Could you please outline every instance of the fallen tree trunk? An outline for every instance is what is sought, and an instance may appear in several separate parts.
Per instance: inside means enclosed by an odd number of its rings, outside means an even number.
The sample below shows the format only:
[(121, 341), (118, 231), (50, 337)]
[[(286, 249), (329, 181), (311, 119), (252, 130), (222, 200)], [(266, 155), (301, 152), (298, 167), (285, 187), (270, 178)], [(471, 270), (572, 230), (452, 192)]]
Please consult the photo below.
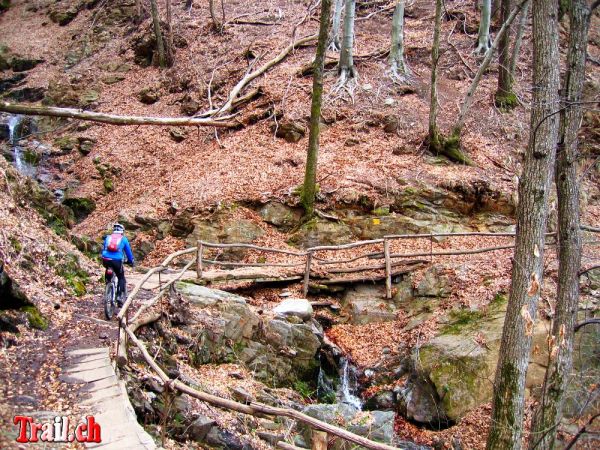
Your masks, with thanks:
[(227, 121), (226, 118), (219, 119), (184, 117), (171, 118), (157, 117), (135, 116), (126, 116), (82, 110), (81, 109), (24, 105), (0, 101), (0, 111), (16, 114), (33, 115), (60, 117), (104, 123), (121, 126), (134, 125), (193, 126), (205, 126), (227, 128), (235, 128), (240, 126), (240, 123), (232, 121)]

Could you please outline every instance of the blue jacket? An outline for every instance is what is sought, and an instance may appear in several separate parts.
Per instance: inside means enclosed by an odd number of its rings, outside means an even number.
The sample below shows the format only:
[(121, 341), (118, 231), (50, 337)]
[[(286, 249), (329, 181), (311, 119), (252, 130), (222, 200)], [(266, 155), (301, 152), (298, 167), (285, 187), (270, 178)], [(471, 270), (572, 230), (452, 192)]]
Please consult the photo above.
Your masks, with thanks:
[(128, 240), (124, 235), (120, 240), (118, 249), (114, 252), (109, 251), (108, 247), (110, 240), (111, 235), (105, 236), (104, 242), (103, 249), (101, 254), (102, 258), (115, 260), (119, 260), (123, 261), (126, 254), (127, 258), (127, 261), (133, 264), (134, 263), (134, 259), (130, 245)]

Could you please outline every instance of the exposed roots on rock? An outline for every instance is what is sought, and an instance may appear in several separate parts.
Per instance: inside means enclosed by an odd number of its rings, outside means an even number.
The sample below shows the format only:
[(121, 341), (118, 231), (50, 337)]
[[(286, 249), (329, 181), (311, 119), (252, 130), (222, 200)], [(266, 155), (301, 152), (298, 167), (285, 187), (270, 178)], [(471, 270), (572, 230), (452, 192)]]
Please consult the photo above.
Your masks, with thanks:
[(485, 43), (486, 44), (479, 43), (475, 49), (474, 48), (473, 54), (484, 56), (486, 55), (488, 51), (490, 51), (492, 47), (491, 43), (488, 39)]
[(429, 150), (436, 154), (445, 156), (452, 161), (470, 166), (474, 165), (473, 161), (462, 151), (460, 143), (460, 133), (454, 133), (447, 137), (437, 133), (434, 137), (428, 140)]

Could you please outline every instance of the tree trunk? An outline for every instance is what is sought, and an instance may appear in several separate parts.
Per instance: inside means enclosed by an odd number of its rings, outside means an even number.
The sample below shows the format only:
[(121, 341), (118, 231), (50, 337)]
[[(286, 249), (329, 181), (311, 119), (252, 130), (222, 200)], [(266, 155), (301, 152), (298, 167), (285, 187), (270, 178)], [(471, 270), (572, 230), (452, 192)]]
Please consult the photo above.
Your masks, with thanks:
[(561, 114), (561, 134), (557, 150), (556, 181), (558, 200), (558, 223), (559, 259), (557, 301), (552, 330), (553, 347), (550, 351), (551, 355), (545, 378), (540, 402), (535, 412), (528, 448), (542, 450), (554, 448), (557, 426), (561, 421), (564, 396), (572, 368), (573, 341), (579, 297), (579, 270), (581, 262), (581, 245), (579, 203), (579, 186), (577, 178), (578, 142), (577, 137), (583, 113), (582, 108), (578, 104), (581, 100), (583, 85), (585, 77), (585, 66), (590, 16), (590, 11), (585, 0), (573, 0), (570, 9), (570, 36), (563, 90), (567, 107)]
[(342, 12), (344, 7), (345, 0), (335, 0), (335, 4), (334, 9), (332, 27), (328, 45), (328, 49), (332, 51), (339, 52), (341, 47), (340, 42), (340, 29)]
[(356, 70), (353, 61), (354, 26), (355, 18), (355, 0), (346, 0), (345, 8), (344, 27), (344, 33), (341, 52), (340, 53), (339, 71), (342, 80), (355, 77), (356, 75)]
[(50, 107), (18, 104), (13, 104), (0, 100), (0, 111), (16, 114), (49, 116), (50, 117), (59, 117), (90, 121), (122, 126), (129, 125), (144, 125), (185, 126), (205, 126), (231, 128), (235, 128), (240, 127), (240, 123), (219, 119), (188, 117), (179, 117), (175, 118), (161, 117), (127, 116), (102, 113), (71, 108)]
[(544, 234), (546, 230), (548, 197), (551, 183), (551, 171), (554, 166), (558, 131), (558, 117), (551, 114), (558, 110), (559, 67), (557, 3), (546, 0), (533, 0), (533, 29), (534, 47), (533, 70), (533, 95), (529, 142), (525, 157), (522, 176), (519, 183), (519, 202), (517, 208), (516, 248), (514, 258), (509, 302), (505, 319), (494, 386), (492, 415), (486, 449), (520, 449), (522, 440), (525, 378), (531, 349), (532, 334), (543, 277)]
[(436, 0), (435, 18), (434, 25), (434, 30), (432, 48), (431, 55), (432, 53), (431, 80), (429, 123), (429, 132), (428, 130), (429, 144), (430, 148), (435, 149), (439, 149), (440, 145), (440, 140), (439, 131), (437, 127), (437, 112), (438, 108), (437, 87), (437, 69), (439, 58), (440, 37), (441, 29), (442, 8), (443, 4), (443, 0)]
[(503, 24), (484, 59), (471, 83), (463, 102), (461, 105), (459, 115), (456, 123), (453, 128), (452, 135), (458, 139), (459, 138), (465, 123), (466, 116), (473, 102), (474, 94), (483, 75), (491, 62), (494, 52), (503, 36), (507, 32), (517, 15), (529, 0), (522, 0), (513, 10), (507, 20)]
[(154, 31), (157, 43), (158, 63), (160, 67), (164, 68), (167, 64), (164, 43), (161, 30), (159, 13), (158, 11), (157, 0), (150, 0), (151, 6), (151, 11)]
[(136, 14), (135, 12), (134, 22), (139, 24), (142, 20), (143, 13), (142, 2), (141, 0), (136, 0), (135, 3), (135, 8)]
[(186, 0), (184, 8), (189, 11), (190, 11), (193, 5), (193, 0)]
[(517, 34), (515, 39), (515, 43), (513, 47), (510, 64), (510, 76), (513, 81), (515, 79), (515, 75), (516, 65), (519, 57), (522, 40), (527, 20), (530, 1), (527, 1), (522, 10), (519, 21)]
[(314, 206), (316, 194), (316, 177), (319, 145), (320, 125), (323, 85), (323, 77), (325, 56), (327, 44), (331, 4), (331, 0), (322, 0), (321, 9), (320, 25), (314, 67), (312, 99), (308, 149), (305, 173), (301, 202), (304, 208), (305, 213), (305, 217), (310, 218), (314, 213)]
[(166, 0), (167, 25), (167, 38), (166, 53), (167, 65), (171, 67), (174, 63), (174, 53), (175, 53), (173, 41), (172, 15), (171, 0)]
[(405, 0), (397, 0), (396, 6), (394, 12), (392, 22), (391, 44), (390, 51), (390, 67), (392, 80), (400, 82), (404, 82), (410, 75), (410, 70), (406, 64), (404, 58), (404, 22)]
[[(224, 22), (217, 19), (217, 15), (215, 11), (214, 0), (209, 0), (209, 10), (212, 22), (213, 28), (216, 31), (221, 32), (223, 28)], [(224, 8), (223, 5), (222, 3), (222, 8)], [(224, 12), (223, 14), (223, 19), (224, 17)]]
[(483, 55), (489, 50), (491, 45), (491, 41), (489, 32), (490, 28), (491, 10), (491, 0), (483, 0), (481, 12), (478, 36), (478, 44), (474, 52)]
[[(513, 91), (513, 80), (510, 71), (510, 28), (508, 28), (501, 38), (499, 44), (499, 64), (498, 85), (495, 97), (495, 102), (496, 106), (507, 111), (513, 108), (517, 105), (517, 98)], [(501, 23), (505, 23), (509, 18), (511, 10), (511, 0), (502, 0), (501, 5)]]

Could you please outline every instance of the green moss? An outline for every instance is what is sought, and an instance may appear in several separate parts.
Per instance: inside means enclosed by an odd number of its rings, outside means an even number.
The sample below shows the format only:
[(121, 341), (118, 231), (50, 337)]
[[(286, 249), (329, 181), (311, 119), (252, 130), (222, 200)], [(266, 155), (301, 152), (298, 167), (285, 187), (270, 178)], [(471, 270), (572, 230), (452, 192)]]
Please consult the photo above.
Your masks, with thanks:
[(26, 149), (23, 154), (23, 158), (26, 163), (30, 165), (35, 166), (39, 165), (40, 160), (41, 158), (40, 154), (37, 153), (29, 149)]
[(373, 210), (373, 214), (377, 215), (378, 216), (388, 216), (390, 213), (390, 207), (388, 206), (384, 206), (376, 208)]
[(104, 191), (107, 193), (113, 192), (114, 190), (114, 184), (112, 179), (110, 178), (105, 178), (103, 181), (103, 182)]
[(20, 242), (16, 237), (12, 236), (9, 238), (9, 242), (10, 242), (13, 249), (17, 254), (21, 252), (22, 248), (22, 244)]
[(77, 143), (76, 139), (70, 136), (62, 136), (60, 137), (55, 139), (54, 142), (54, 146), (58, 147), (59, 148), (64, 152), (68, 152), (72, 151), (75, 147)]
[(449, 313), (450, 323), (444, 326), (441, 330), (442, 334), (448, 334), (457, 335), (462, 333), (465, 329), (469, 330), (475, 328), (476, 324), (482, 319), (483, 315), (480, 311), (473, 311), (465, 309), (453, 310)]
[(495, 104), (502, 112), (507, 112), (515, 108), (518, 104), (518, 100), (516, 95), (512, 92), (497, 92), (495, 95)]
[(434, 139), (430, 140), (429, 145), (430, 150), (436, 154), (440, 154), (445, 156), (452, 161), (470, 166), (474, 165), (472, 161), (461, 149), (460, 130), (455, 130), (451, 135), (447, 137), (437, 134)]
[(67, 283), (72, 289), (74, 295), (79, 296), (85, 295), (87, 291), (86, 285), (89, 280), (89, 274), (80, 266), (78, 256), (73, 253), (68, 253), (60, 264), (57, 267), (57, 274), (64, 278)]
[(20, 308), (20, 310), (26, 313), (28, 319), (29, 325), (33, 328), (44, 331), (48, 328), (49, 324), (46, 318), (43, 317), (38, 309), (33, 305), (27, 305)]
[(79, 221), (83, 220), (86, 217), (96, 209), (96, 205), (93, 199), (82, 197), (68, 197), (63, 201), (63, 205), (69, 207), (73, 212), (75, 219)]
[(307, 399), (311, 399), (315, 393), (315, 391), (310, 385), (310, 384), (304, 381), (303, 381), (298, 380), (293, 383), (293, 389), (300, 394), (303, 398)]

